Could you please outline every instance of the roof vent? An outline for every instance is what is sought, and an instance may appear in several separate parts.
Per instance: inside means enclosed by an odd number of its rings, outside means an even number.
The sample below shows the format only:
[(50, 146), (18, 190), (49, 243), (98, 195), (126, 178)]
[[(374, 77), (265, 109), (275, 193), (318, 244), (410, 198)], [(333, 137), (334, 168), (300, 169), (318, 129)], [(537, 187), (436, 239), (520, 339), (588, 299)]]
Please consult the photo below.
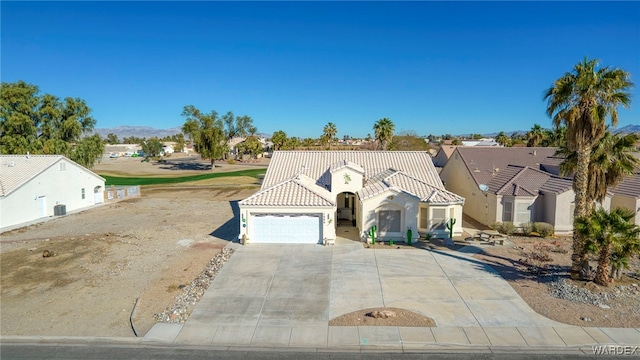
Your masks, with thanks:
[(29, 151), (28, 153), (27, 151), (26, 158), (27, 159), (31, 158), (30, 157)]
[(10, 167), (14, 167), (15, 166), (15, 162), (13, 161), (12, 161), (7, 165)]
[(538, 155), (537, 154), (536, 150), (533, 150), (532, 155), (534, 156)]

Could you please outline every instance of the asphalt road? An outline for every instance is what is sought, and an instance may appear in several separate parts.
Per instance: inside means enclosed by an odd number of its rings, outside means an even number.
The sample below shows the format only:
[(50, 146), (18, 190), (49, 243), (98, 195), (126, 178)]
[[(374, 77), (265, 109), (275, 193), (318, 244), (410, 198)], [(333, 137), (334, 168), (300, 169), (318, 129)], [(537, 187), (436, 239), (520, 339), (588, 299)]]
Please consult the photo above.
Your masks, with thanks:
[(396, 359), (407, 360), (430, 359), (438, 360), (461, 359), (502, 360), (547, 359), (581, 359), (594, 357), (576, 353), (557, 353), (540, 351), (534, 354), (523, 353), (514, 348), (513, 352), (504, 349), (497, 353), (477, 353), (470, 349), (462, 353), (458, 352), (447, 353), (442, 350), (435, 352), (420, 353), (382, 352), (315, 352), (281, 351), (277, 349), (253, 350), (249, 351), (241, 350), (224, 350), (202, 347), (156, 346), (133, 344), (55, 344), (6, 343), (0, 345), (0, 356), (1, 360), (26, 359), (71, 359), (94, 360), (101, 359), (110, 360), (127, 359), (153, 360), (174, 359), (201, 360), (206, 359), (241, 360), (255, 359), (284, 360), (308, 359), (313, 360), (327, 359), (334, 360), (392, 360)]

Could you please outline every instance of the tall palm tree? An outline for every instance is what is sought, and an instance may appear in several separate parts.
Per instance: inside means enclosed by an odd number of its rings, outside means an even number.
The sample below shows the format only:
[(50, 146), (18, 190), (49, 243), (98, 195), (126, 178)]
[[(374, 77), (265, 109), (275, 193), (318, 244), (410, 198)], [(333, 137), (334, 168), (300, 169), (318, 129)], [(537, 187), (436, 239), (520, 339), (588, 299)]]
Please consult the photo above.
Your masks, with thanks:
[(634, 224), (630, 220), (635, 216), (635, 212), (627, 209), (617, 208), (610, 212), (601, 208), (593, 212), (592, 216), (577, 218), (575, 224), (575, 230), (587, 239), (585, 243), (587, 249), (591, 252), (598, 253), (598, 264), (594, 281), (596, 283), (603, 286), (608, 286), (610, 282), (611, 255), (620, 249), (625, 247), (627, 243), (636, 241), (640, 235), (640, 227)]
[(535, 147), (539, 145), (545, 138), (545, 129), (544, 129), (538, 124), (534, 124), (534, 125), (531, 129), (527, 134), (527, 140), (528, 138), (527, 146), (530, 147)]
[[(617, 135), (606, 132), (603, 138), (593, 149), (591, 153), (588, 173), (587, 202), (589, 212), (593, 211), (594, 207), (596, 201), (601, 203), (605, 198), (607, 193), (607, 189), (617, 186), (625, 177), (633, 174), (636, 167), (640, 165), (640, 161), (632, 154), (635, 150), (635, 144), (638, 140), (638, 136), (634, 134), (621, 135)], [(573, 174), (577, 169), (577, 153), (569, 151), (566, 146), (560, 146), (556, 154), (566, 158), (560, 165), (560, 169), (561, 175), (565, 176)]]
[(329, 148), (330, 150), (331, 146), (331, 145), (337, 133), (337, 128), (335, 124), (331, 122), (328, 123), (328, 124), (324, 126), (323, 132), (323, 136), (322, 136), (327, 142), (328, 140)]
[(383, 150), (387, 150), (386, 149), (389, 143), (393, 137), (393, 135), (395, 128), (395, 124), (388, 118), (382, 118), (377, 121), (374, 125), (373, 130), (374, 128), (375, 136), (376, 140), (380, 142)]
[[(568, 72), (557, 80), (553, 84), (544, 94), (544, 98), (547, 102), (547, 114), (552, 118), (554, 126), (558, 127), (563, 125), (567, 128), (566, 135), (566, 143), (569, 150), (576, 153), (576, 170), (573, 182), (573, 188), (575, 192), (575, 203), (574, 218), (589, 216), (588, 195), (588, 176), (591, 150), (602, 138), (606, 132), (607, 118), (615, 126), (618, 121), (618, 106), (629, 107), (631, 100), (629, 90), (633, 85), (629, 79), (630, 75), (624, 70), (605, 67), (597, 69), (598, 60), (588, 60), (585, 56), (584, 60), (575, 65), (572, 72)], [(589, 265), (584, 250), (584, 240), (578, 232), (574, 231), (571, 278), (579, 279), (581, 269)]]

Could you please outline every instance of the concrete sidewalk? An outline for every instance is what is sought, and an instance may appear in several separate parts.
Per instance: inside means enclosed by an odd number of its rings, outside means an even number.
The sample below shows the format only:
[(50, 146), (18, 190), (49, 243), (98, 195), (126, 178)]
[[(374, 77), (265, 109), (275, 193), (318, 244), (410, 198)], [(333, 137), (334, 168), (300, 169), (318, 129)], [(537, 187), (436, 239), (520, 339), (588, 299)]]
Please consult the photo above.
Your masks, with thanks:
[[(591, 345), (640, 346), (640, 329), (600, 328), (576, 327), (555, 322), (535, 313), (501, 277), (487, 265), (463, 253), (388, 249), (382, 250), (365, 249), (357, 242), (339, 239), (335, 246), (326, 247), (311, 245), (258, 245), (240, 246), (215, 279), (185, 324), (157, 324), (146, 334), (144, 341), (216, 346), (259, 348), (295, 348), (360, 351), (375, 350), (404, 351), (422, 351), (454, 348), (488, 352), (519, 348), (535, 351), (546, 349), (573, 351), (592, 354)], [(382, 306), (405, 308), (433, 318), (438, 326), (431, 328), (403, 327), (328, 326), (329, 319), (357, 310)]]

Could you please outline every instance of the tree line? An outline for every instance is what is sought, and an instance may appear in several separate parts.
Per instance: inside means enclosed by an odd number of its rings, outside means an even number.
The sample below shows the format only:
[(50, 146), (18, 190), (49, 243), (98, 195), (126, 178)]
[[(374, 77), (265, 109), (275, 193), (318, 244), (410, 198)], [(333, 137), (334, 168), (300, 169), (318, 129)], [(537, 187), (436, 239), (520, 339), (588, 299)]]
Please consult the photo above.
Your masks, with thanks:
[(61, 154), (86, 167), (91, 168), (101, 157), (104, 149), (103, 142), (99, 135), (92, 134), (96, 121), (91, 115), (91, 110), (83, 99), (70, 97), (62, 98), (49, 94), (41, 94), (37, 86), (20, 81), (13, 83), (2, 82), (0, 86), (0, 154)]

